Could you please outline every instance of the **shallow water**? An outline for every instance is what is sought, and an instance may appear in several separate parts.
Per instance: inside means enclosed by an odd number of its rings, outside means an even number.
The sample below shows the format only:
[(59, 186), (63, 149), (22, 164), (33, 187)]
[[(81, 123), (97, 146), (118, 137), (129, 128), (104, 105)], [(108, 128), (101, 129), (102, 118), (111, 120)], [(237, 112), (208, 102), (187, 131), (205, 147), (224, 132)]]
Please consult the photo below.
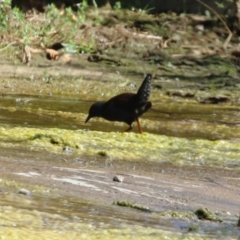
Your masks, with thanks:
[[(238, 107), (209, 105), (202, 105), (190, 103), (177, 102), (165, 103), (167, 102), (159, 103), (155, 100), (156, 96), (153, 100), (153, 108), (143, 115), (140, 122), (143, 127), (143, 131), (158, 134), (162, 134), (172, 136), (190, 138), (198, 138), (214, 140), (219, 139), (235, 139), (240, 137), (239, 122), (240, 113)], [(113, 122), (109, 122), (102, 119), (91, 119), (90, 123), (86, 124), (84, 122), (87, 116), (90, 107), (93, 101), (67, 97), (34, 96), (20, 95), (2, 95), (0, 98), (1, 104), (0, 108), (1, 112), (0, 122), (9, 126), (19, 126), (23, 125), (29, 127), (55, 127), (65, 129), (87, 129), (107, 132), (116, 131), (122, 131), (126, 129), (127, 125), (123, 123)], [(134, 124), (133, 132), (136, 132), (136, 124)]]

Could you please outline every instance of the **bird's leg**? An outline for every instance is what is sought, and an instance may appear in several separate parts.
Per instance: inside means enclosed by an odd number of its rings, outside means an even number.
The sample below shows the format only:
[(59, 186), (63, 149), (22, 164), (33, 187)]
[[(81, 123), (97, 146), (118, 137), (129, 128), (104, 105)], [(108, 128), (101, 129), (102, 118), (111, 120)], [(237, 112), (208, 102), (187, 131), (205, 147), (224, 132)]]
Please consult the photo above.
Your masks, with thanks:
[(130, 124), (129, 127), (123, 132), (129, 132), (132, 128), (132, 126)]
[(138, 125), (138, 129), (140, 134), (142, 133), (142, 131), (138, 118), (135, 119)]

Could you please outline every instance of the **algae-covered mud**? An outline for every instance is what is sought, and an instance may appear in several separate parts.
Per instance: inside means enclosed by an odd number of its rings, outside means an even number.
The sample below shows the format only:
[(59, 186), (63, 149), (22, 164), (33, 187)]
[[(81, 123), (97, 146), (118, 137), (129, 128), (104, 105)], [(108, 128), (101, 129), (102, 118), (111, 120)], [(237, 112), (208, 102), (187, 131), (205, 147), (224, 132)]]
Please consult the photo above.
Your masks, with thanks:
[[(224, 51), (220, 42), (225, 40), (210, 29), (195, 31), (197, 18), (193, 16), (178, 16), (174, 14), (154, 16), (140, 12), (103, 9), (86, 11), (88, 18), (80, 27), (72, 12), (60, 13), (54, 8), (47, 18), (44, 14), (32, 15), (31, 21), (42, 26), (48, 18), (53, 17), (58, 30), (42, 34), (34, 32), (36, 38), (22, 39), (22, 31), (16, 31), (15, 36), (7, 36), (12, 42), (0, 50), (0, 207), (0, 239), (238, 239), (240, 235), (238, 226), (240, 203), (239, 191), (240, 151), (240, 112), (240, 83), (238, 73), (237, 59), (227, 52), (239, 46), (237, 37)], [(127, 127), (124, 123), (110, 122), (96, 118), (85, 124), (89, 108), (96, 101), (104, 101), (122, 92), (136, 92), (146, 72), (153, 74), (150, 98), (153, 107), (139, 119), (144, 133), (138, 135), (135, 123), (131, 132), (123, 132)], [(39, 46), (49, 46), (63, 38), (66, 42), (63, 53), (46, 47), (39, 52)], [(25, 29), (16, 24), (17, 15), (11, 15), (12, 26)], [(66, 25), (70, 15), (74, 32), (67, 32), (72, 28)], [(202, 18), (212, 25), (218, 27), (216, 20)], [(32, 32), (30, 25), (26, 33)], [(4, 34), (2, 38), (4, 44), (6, 39)]]
[(103, 157), (111, 161), (117, 160), (146, 162), (165, 163), (184, 165), (217, 166), (226, 167), (234, 166), (235, 170), (240, 168), (240, 153), (239, 149), (240, 145), (239, 141), (219, 140), (212, 141), (200, 139), (191, 139), (179, 138), (153, 134), (145, 133), (141, 135), (134, 133), (124, 133), (114, 132), (106, 133), (100, 131), (80, 130), (68, 130), (56, 128), (50, 128), (44, 129), (25, 127), (14, 127), (2, 126), (0, 129), (0, 146), (5, 147), (11, 146), (14, 147), (24, 146), (31, 149), (42, 149), (63, 154), (72, 155), (98, 157)]
[[(80, 238), (93, 239), (121, 239), (125, 238), (130, 239), (136, 238), (143, 239), (211, 239), (217, 236), (221, 239), (235, 239), (239, 234), (239, 229), (235, 226), (239, 215), (234, 212), (239, 207), (238, 189), (239, 182), (238, 175), (230, 170), (198, 167), (185, 167), (157, 164), (152, 164), (141, 162), (128, 162), (92, 157), (80, 157), (76, 155), (65, 155), (32, 148), (28, 150), (24, 148), (1, 148), (1, 164), (5, 167), (0, 170), (2, 178), (0, 182), (1, 190), (1, 229), (4, 233), (5, 239), (50, 239), (64, 239)], [(113, 181), (113, 176), (122, 176), (123, 182)]]

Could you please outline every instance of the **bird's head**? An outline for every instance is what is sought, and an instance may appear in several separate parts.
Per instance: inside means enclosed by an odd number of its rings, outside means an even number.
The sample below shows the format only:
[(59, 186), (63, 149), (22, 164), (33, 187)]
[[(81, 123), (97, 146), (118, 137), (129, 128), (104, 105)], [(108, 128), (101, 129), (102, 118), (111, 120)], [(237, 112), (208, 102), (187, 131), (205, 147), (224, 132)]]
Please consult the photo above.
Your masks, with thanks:
[(93, 104), (92, 105), (89, 110), (89, 114), (85, 121), (86, 124), (91, 118), (96, 117), (101, 117), (102, 115), (102, 108), (104, 104), (104, 102), (97, 102)]

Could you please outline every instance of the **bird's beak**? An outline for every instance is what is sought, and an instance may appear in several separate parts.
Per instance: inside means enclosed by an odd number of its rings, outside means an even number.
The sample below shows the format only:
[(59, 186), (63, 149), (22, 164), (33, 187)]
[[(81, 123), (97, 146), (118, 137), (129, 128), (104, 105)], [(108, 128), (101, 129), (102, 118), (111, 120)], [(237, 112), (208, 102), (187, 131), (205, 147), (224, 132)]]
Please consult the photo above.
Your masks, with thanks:
[(89, 114), (85, 121), (86, 124), (91, 118), (91, 116)]

